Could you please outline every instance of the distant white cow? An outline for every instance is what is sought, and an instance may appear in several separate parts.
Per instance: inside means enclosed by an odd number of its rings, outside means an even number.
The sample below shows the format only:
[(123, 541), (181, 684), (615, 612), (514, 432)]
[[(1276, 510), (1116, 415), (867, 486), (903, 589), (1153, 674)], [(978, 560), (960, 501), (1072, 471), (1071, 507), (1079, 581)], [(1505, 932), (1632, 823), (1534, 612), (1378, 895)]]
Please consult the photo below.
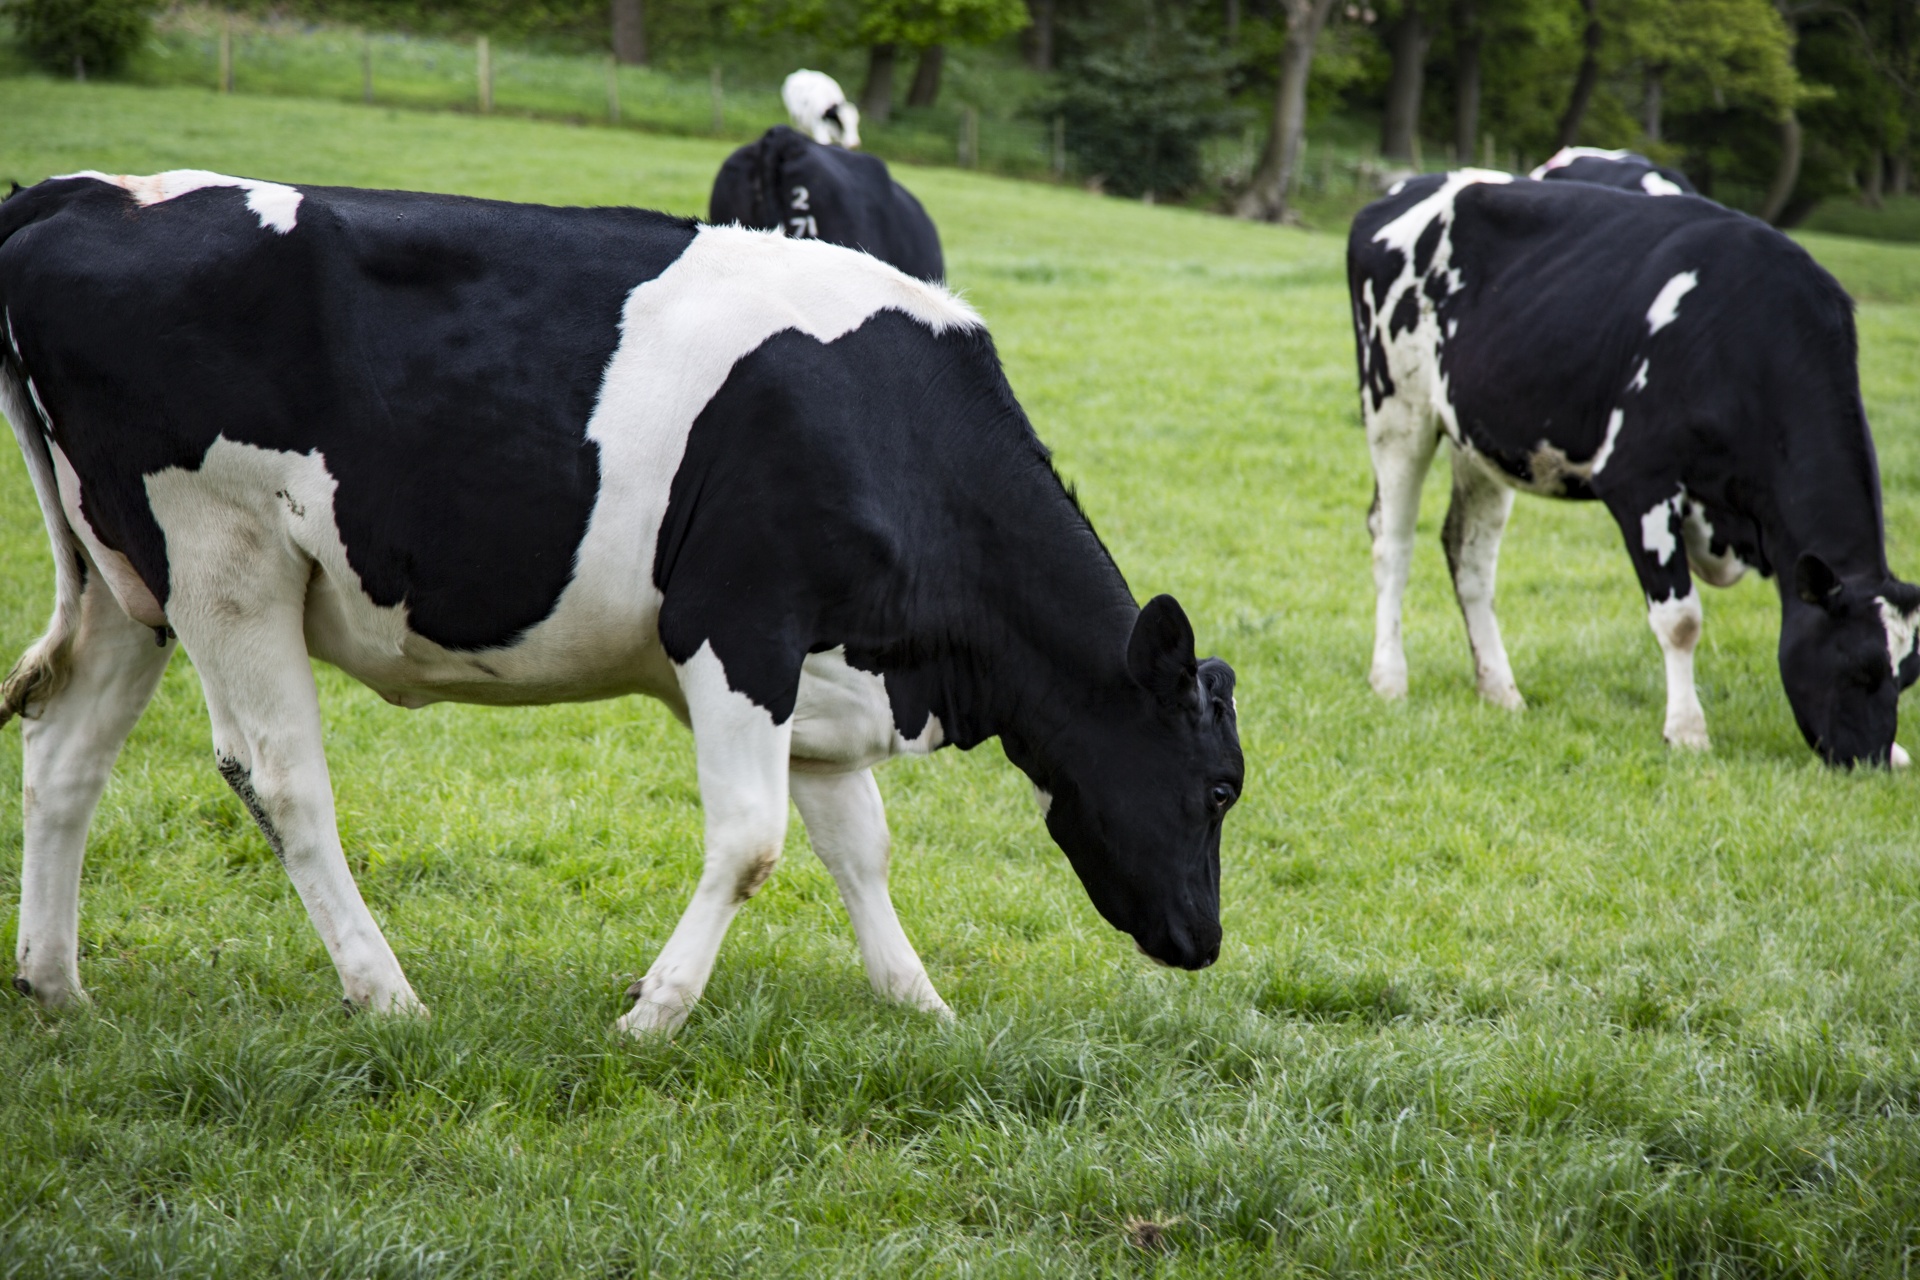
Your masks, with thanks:
[(858, 107), (848, 101), (840, 85), (828, 74), (802, 68), (790, 74), (783, 83), (782, 98), (794, 128), (823, 145), (837, 144), (850, 149), (860, 147)]

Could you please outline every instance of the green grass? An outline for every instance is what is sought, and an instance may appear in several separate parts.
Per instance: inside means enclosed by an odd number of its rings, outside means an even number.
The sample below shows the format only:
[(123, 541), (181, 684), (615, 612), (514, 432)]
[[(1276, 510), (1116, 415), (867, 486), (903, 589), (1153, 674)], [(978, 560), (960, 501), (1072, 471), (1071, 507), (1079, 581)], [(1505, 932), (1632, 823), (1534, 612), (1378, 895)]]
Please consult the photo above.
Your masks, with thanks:
[[(1279, 1275), (1899, 1275), (1920, 1245), (1920, 886), (1914, 777), (1846, 776), (1818, 767), (1794, 730), (1774, 668), (1777, 605), (1765, 582), (1710, 595), (1700, 671), (1716, 752), (1700, 760), (1661, 747), (1662, 670), (1617, 533), (1599, 508), (1522, 500), (1503, 562), (1503, 620), (1529, 710), (1516, 718), (1479, 705), (1437, 541), (1444, 480), (1431, 484), (1407, 619), (1412, 699), (1387, 707), (1369, 693), (1368, 467), (1357, 421), (1339, 239), (947, 171), (904, 169), (946, 237), (953, 280), (988, 316), (1020, 395), (1139, 593), (1176, 591), (1208, 648), (1236, 664), (1249, 779), (1223, 848), (1226, 948), (1200, 975), (1152, 970), (1096, 916), (996, 746), (887, 768), (900, 912), (959, 1021), (943, 1028), (871, 999), (831, 884), (794, 833), (788, 861), (734, 927), (706, 1000), (671, 1044), (629, 1045), (606, 1033), (694, 883), (700, 817), (688, 739), (659, 707), (637, 700), (536, 710), (394, 709), (329, 670), (320, 674), (344, 839), (361, 884), (435, 1019), (423, 1025), (342, 1016), (332, 971), (284, 876), (214, 772), (192, 667), (179, 660), (123, 757), (94, 829), (81, 922), (93, 1009), (50, 1018), (22, 1000), (0, 1004), (0, 1276)], [(698, 210), (725, 144), (515, 121), (15, 79), (0, 84), (0, 176), (194, 165), (271, 177)], [(1920, 573), (1920, 249), (1805, 238), (1860, 296), (1865, 392), (1880, 444), (1894, 565)], [(0, 649), (19, 650), (43, 625), (51, 572), (21, 467), (0, 461)], [(18, 809), (0, 808), (0, 906), (18, 900)], [(1136, 1247), (1140, 1220), (1163, 1226), (1162, 1251)], [(0, 774), (17, 770), (17, 734), (0, 736)]]

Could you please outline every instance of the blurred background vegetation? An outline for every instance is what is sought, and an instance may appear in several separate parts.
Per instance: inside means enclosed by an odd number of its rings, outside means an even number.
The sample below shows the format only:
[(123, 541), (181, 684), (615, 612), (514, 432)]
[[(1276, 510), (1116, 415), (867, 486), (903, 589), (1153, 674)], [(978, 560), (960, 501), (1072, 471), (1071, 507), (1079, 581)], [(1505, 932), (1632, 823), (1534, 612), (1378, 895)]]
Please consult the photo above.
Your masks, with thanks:
[(487, 110), (745, 140), (782, 119), (778, 83), (800, 65), (831, 72), (861, 104), (868, 148), (888, 159), (968, 166), (1264, 218), (1333, 226), (1406, 171), (1470, 163), (1522, 172), (1566, 144), (1632, 148), (1684, 170), (1708, 196), (1780, 224), (1899, 239), (1920, 239), (1912, 157), (1920, 94), (1920, 5), (1913, 0), (334, 0), (251, 0), (163, 7), (150, 0), (0, 0), (0, 75), (111, 76), (142, 83), (365, 101), (382, 106)]

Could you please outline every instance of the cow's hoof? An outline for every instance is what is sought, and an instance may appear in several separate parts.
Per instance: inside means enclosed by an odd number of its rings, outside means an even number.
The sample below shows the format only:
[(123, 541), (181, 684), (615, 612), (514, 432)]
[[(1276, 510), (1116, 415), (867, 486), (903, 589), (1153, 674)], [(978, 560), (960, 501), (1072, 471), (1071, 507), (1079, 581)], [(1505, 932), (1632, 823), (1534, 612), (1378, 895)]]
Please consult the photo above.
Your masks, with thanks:
[(431, 1012), (408, 987), (401, 990), (362, 996), (347, 994), (342, 996), (342, 1006), (349, 1015), (365, 1012), (383, 1016), (400, 1016), (416, 1018), (424, 1021), (431, 1019)]
[(13, 988), (21, 995), (32, 998), (34, 994), (34, 989), (30, 981), (23, 976), (17, 975), (12, 979)]
[(1710, 750), (1710, 740), (1704, 727), (1690, 727), (1670, 728), (1665, 732), (1665, 739), (1669, 746), (1676, 749), (1703, 753)]
[(690, 1003), (667, 989), (666, 984), (656, 979), (643, 978), (630, 985), (626, 994), (635, 999), (633, 1008), (616, 1022), (614, 1030), (638, 1039), (672, 1035), (684, 1025), (690, 1013)]
[(1516, 687), (1510, 683), (1490, 687), (1482, 686), (1479, 690), (1480, 696), (1491, 705), (1508, 711), (1517, 712), (1525, 710), (1526, 706), (1525, 700)]
[(1404, 669), (1396, 671), (1390, 669), (1385, 670), (1377, 666), (1371, 672), (1369, 678), (1370, 685), (1378, 696), (1389, 701), (1404, 699), (1408, 692), (1408, 678)]
[(17, 974), (12, 980), (12, 986), (20, 995), (33, 1000), (45, 1009), (54, 1010), (87, 1004), (91, 1002), (84, 990), (78, 986), (58, 979), (35, 982), (23, 974)]
[(1903, 769), (1909, 767), (1911, 763), (1911, 759), (1908, 753), (1898, 744), (1894, 743), (1891, 747), (1889, 762), (1890, 767), (1894, 769)]

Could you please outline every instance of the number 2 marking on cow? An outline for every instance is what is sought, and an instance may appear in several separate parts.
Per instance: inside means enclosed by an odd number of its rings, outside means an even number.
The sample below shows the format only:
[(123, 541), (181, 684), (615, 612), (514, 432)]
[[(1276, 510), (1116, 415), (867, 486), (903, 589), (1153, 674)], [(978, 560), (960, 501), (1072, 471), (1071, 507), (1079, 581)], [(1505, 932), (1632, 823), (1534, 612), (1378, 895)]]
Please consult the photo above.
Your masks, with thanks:
[(808, 188), (804, 186), (795, 186), (792, 190), (791, 209), (800, 212), (806, 212), (810, 210), (810, 198)]
[(795, 217), (788, 220), (791, 230), (789, 234), (796, 238), (818, 238), (817, 226), (813, 216), (809, 215), (802, 217)]

